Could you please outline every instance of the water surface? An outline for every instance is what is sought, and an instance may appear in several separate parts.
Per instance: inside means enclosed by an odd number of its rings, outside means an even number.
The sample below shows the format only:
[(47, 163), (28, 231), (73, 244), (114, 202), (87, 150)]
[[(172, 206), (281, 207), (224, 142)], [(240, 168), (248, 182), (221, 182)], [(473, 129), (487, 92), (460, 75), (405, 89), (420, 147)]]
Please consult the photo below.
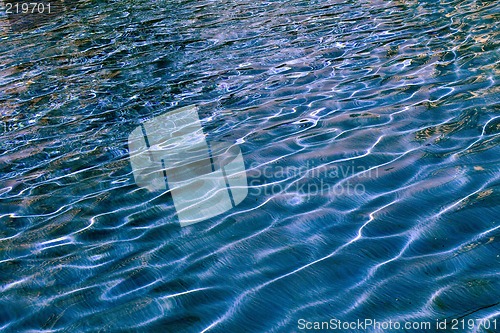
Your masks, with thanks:
[[(4, 331), (83, 332), (110, 331), (209, 332), (299, 332), (298, 320), (314, 321), (372, 319), (380, 321), (428, 321), (462, 319), (500, 319), (500, 223), (500, 103), (499, 4), (495, 1), (178, 1), (66, 1), (50, 17), (0, 15), (0, 326)], [(248, 197), (235, 208), (219, 216), (181, 229), (170, 194), (149, 192), (136, 186), (129, 161), (127, 139), (133, 129), (148, 120), (192, 103), (198, 105), (205, 133), (212, 142), (238, 142), (244, 155), (250, 187)], [(478, 327), (458, 331), (496, 332)], [(458, 332), (449, 326), (441, 332)]]

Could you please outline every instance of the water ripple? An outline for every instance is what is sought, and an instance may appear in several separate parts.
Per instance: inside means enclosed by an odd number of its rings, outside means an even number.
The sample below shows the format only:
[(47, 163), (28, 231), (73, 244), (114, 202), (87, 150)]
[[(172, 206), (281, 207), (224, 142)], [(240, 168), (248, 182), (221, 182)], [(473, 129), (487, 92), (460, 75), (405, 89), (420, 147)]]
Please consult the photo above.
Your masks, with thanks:
[[(307, 1), (174, 1), (154, 3), (141, 1), (102, 4), (68, 0), (54, 3), (55, 13), (37, 17), (0, 13), (0, 282), (0, 330), (5, 331), (49, 331), (288, 332), (300, 330), (298, 321), (358, 320), (427, 321), (462, 319), (500, 320), (498, 282), (499, 255), (500, 135), (498, 25), (500, 7), (496, 1)], [(141, 123), (177, 108), (196, 103), (205, 135), (212, 142), (236, 142), (243, 152), (248, 176), (248, 197), (235, 208), (208, 220), (180, 229), (171, 192), (150, 192), (136, 185), (129, 160), (128, 135)], [(474, 326), (470, 332), (493, 332), (492, 328)]]

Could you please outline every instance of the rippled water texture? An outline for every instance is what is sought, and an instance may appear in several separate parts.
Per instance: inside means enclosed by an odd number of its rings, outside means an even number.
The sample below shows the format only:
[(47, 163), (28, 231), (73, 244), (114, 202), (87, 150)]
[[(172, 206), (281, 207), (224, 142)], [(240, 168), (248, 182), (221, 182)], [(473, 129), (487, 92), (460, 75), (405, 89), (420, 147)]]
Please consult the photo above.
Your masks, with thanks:
[[(83, 332), (110, 331), (206, 332), (298, 332), (300, 318), (310, 321), (373, 319), (379, 320), (496, 319), (500, 331), (500, 174), (500, 73), (499, 34), (500, 4), (496, 1), (199, 1), (64, 1), (50, 17), (0, 15), (0, 327), (5, 331)], [(248, 196), (238, 206), (217, 217), (181, 228), (169, 193), (150, 192), (135, 184), (126, 140), (135, 127), (155, 117), (193, 103), (199, 107), (199, 115), (209, 141), (238, 143), (244, 156), (249, 186)], [(476, 327), (469, 331), (492, 332), (496, 330)], [(449, 326), (440, 332), (458, 332)]]

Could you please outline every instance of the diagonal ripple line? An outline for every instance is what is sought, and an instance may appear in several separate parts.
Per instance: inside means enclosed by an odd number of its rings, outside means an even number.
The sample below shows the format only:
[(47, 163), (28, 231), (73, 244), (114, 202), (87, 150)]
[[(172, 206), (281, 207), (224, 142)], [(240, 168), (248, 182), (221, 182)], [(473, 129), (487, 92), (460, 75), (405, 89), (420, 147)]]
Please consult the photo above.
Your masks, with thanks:
[(483, 137), (484, 137), (485, 131), (489, 123), (495, 120), (500, 118), (500, 116), (498, 116), (492, 118), (486, 122), (482, 129), (482, 132), (479, 138), (478, 138), (472, 143), (468, 146), (460, 151), (453, 154), (454, 157), (456, 157), (460, 155), (461, 153), (465, 152), (475, 145), (476, 143), (480, 142)]
[(290, 272), (268, 281), (256, 287), (250, 289), (241, 294), (234, 302), (222, 317), (204, 329), (202, 332), (207, 332), (211, 329), (215, 327), (222, 322), (232, 314), (233, 310), (237, 308), (240, 305), (244, 298), (248, 296), (257, 292), (265, 287), (285, 278), (292, 275), (304, 270), (316, 264), (332, 257), (350, 245), (362, 238), (362, 229), (375, 219), (375, 214), (380, 211), (396, 203), (397, 199), (385, 205), (380, 207), (369, 214), (369, 219), (359, 228), (356, 236), (348, 242), (339, 247), (334, 251), (325, 256), (313, 261)]

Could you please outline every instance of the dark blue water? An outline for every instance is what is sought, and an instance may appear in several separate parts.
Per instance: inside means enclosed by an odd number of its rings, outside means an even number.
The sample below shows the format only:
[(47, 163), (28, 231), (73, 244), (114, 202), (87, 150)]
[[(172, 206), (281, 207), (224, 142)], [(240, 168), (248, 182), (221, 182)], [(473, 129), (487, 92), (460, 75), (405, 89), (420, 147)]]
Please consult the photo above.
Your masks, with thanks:
[[(385, 322), (432, 323), (432, 328), (400, 329), (393, 332), (500, 332), (500, 33), (500, 4), (495, 1), (199, 1), (63, 1), (47, 16), (5, 14), (5, 3), (0, 1), (0, 325), (4, 332), (303, 332), (315, 322), (347, 322), (370, 319)], [(181, 229), (170, 193), (152, 193), (136, 185), (129, 160), (128, 136), (140, 124), (181, 107), (196, 104), (208, 140), (239, 143), (245, 160), (250, 193), (241, 204), (221, 215)], [(389, 332), (389, 328), (370, 326), (332, 330), (340, 332)], [(447, 321), (439, 330), (434, 325)]]

